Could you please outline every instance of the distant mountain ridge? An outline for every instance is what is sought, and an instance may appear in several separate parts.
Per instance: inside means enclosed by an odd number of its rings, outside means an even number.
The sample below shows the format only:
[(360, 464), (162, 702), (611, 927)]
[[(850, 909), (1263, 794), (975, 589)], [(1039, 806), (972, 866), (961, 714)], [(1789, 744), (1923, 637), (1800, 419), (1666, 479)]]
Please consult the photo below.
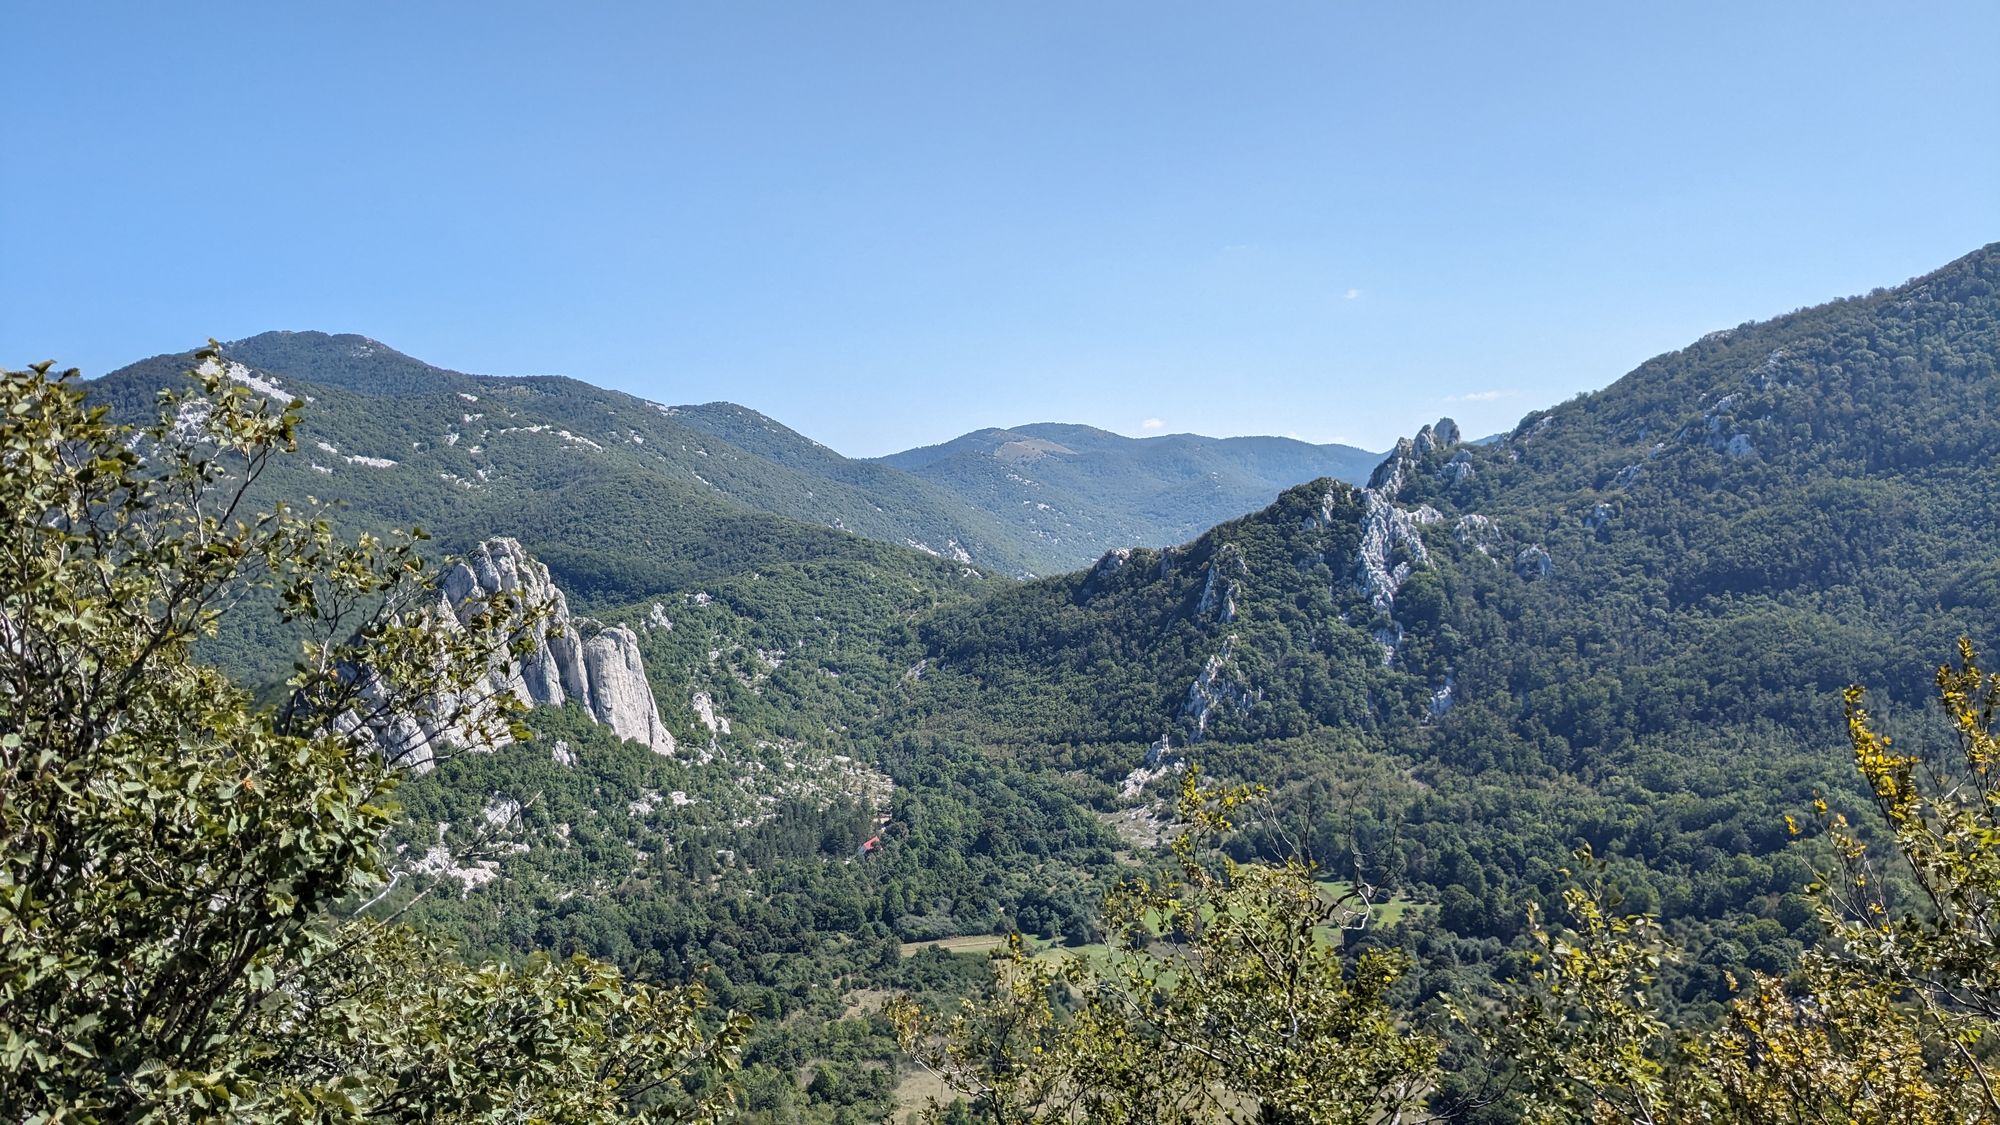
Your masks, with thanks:
[(418, 360), (378, 341), (356, 334), (331, 334), (315, 331), (270, 331), (223, 345), (224, 354), (250, 367), (321, 385), (371, 395), (404, 395), (461, 389), (482, 377), (446, 369)]
[[(377, 529), (418, 524), (435, 534), (443, 552), (465, 551), (494, 534), (513, 534), (583, 604), (621, 601), (781, 563), (839, 559), (962, 582), (1026, 567), (981, 526), (984, 516), (947, 498), (876, 493), (786, 468), (680, 422), (669, 407), (559, 376), (486, 377), (439, 369), (361, 336), (273, 332), (222, 346), (230, 376), (262, 393), (306, 399), (298, 457), (280, 459), (261, 486), (273, 497), (314, 496), (344, 504), (346, 522)], [(149, 417), (159, 388), (179, 385), (193, 355), (184, 353), (147, 359), (93, 381), (93, 394), (129, 417)], [(912, 549), (933, 540), (980, 550), (982, 567), (960, 578), (967, 566)]]
[[(309, 398), (307, 458), (278, 470), (294, 491), (343, 500), (373, 525), (421, 522), (462, 550), (497, 532), (515, 533), (581, 597), (622, 599), (718, 574), (765, 556), (752, 543), (783, 544), (810, 558), (836, 548), (822, 533), (755, 523), (760, 514), (859, 536), (988, 573), (1019, 577), (1079, 568), (1112, 546), (1167, 545), (1270, 501), (1282, 488), (1342, 466), (1344, 477), (1363, 475), (1373, 455), (1276, 439), (1125, 438), (1079, 426), (1025, 426), (1025, 440), (1071, 451), (1048, 482), (986, 471), (1003, 464), (958, 441), (887, 459), (848, 458), (754, 410), (726, 402), (674, 407), (561, 376), (481, 376), (438, 367), (363, 335), (275, 330), (222, 345), (222, 354), (255, 385)], [(98, 393), (137, 413), (149, 407), (156, 389), (176, 383), (192, 352), (143, 360), (97, 380)], [(913, 471), (896, 463), (907, 455), (924, 462)]]
[(1060, 550), (1075, 568), (1111, 549), (1130, 546), (1163, 547), (1185, 542), (1215, 524), (1262, 507), (1287, 488), (1324, 476), (1361, 484), (1382, 455), (1343, 445), (1315, 445), (1284, 437), (1211, 438), (1187, 433), (1134, 439), (1080, 424), (1036, 423), (1004, 429), (982, 429), (941, 444), (904, 451), (879, 459), (946, 489)]

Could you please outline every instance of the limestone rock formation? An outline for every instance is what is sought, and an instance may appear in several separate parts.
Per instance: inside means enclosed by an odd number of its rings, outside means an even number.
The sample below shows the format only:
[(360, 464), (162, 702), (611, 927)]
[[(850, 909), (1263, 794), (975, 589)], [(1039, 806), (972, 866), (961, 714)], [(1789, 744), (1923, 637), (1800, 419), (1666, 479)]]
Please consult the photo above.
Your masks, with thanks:
[(1417, 529), (1423, 523), (1434, 521), (1419, 519), (1419, 514), (1401, 508), (1375, 490), (1365, 490), (1366, 507), (1357, 559), (1357, 581), (1376, 609), (1392, 614), (1395, 595), (1414, 568), (1429, 564), (1429, 554)]
[(1482, 555), (1490, 558), (1498, 540), (1498, 529), (1493, 520), (1483, 515), (1474, 513), (1461, 516), (1454, 525), (1453, 534), (1457, 542), (1471, 547)]
[(1236, 600), (1241, 588), (1236, 578), (1248, 574), (1246, 561), (1240, 548), (1235, 543), (1227, 543), (1217, 550), (1208, 567), (1204, 588), (1197, 606), (1197, 613), (1227, 623), (1235, 619), (1237, 608)]
[(1445, 480), (1454, 485), (1476, 478), (1478, 474), (1467, 451), (1461, 449), (1457, 455), (1443, 466), (1439, 473)]
[(1193, 726), (1192, 740), (1198, 741), (1206, 734), (1211, 718), (1219, 712), (1247, 713), (1261, 697), (1261, 692), (1251, 690), (1233, 665), (1232, 659), (1236, 638), (1232, 636), (1225, 640), (1220, 652), (1210, 656), (1203, 670), (1191, 685), (1182, 709), (1182, 714)]
[(481, 601), (504, 592), (517, 598), (523, 611), (541, 611), (541, 618), (533, 628), (535, 645), (509, 679), (496, 667), (492, 687), (507, 689), (529, 706), (559, 706), (575, 700), (592, 719), (622, 738), (641, 743), (664, 755), (674, 752), (674, 740), (659, 718), (656, 702), (645, 675), (636, 633), (624, 625), (608, 626), (570, 614), (564, 593), (553, 583), (545, 566), (532, 558), (515, 539), (500, 537), (482, 542), (446, 573), (442, 582), (443, 608), (460, 621), (467, 620)]
[[(1444, 517), (1428, 504), (1409, 509), (1396, 502), (1427, 456), (1441, 455), (1456, 448), (1462, 439), (1458, 425), (1447, 417), (1436, 423), (1422, 427), (1414, 438), (1399, 439), (1395, 448), (1375, 470), (1362, 494), (1365, 506), (1354, 578), (1360, 590), (1387, 622), (1373, 634), (1383, 650), (1385, 664), (1392, 664), (1405, 631), (1395, 617), (1395, 595), (1413, 571), (1431, 564), (1419, 527), (1438, 522)], [(1471, 471), (1470, 459), (1450, 461), (1440, 472), (1448, 471), (1454, 463), (1464, 470), (1456, 479), (1464, 479)]]
[(583, 640), (583, 662), (586, 682), (583, 698), (586, 709), (599, 724), (605, 725), (622, 738), (642, 743), (662, 753), (672, 753), (675, 744), (659, 718), (656, 702), (646, 678), (636, 636), (630, 628), (622, 625), (607, 627)]
[(1122, 569), (1132, 556), (1132, 548), (1116, 548), (1105, 553), (1091, 569), (1079, 591), (1080, 598), (1086, 599), (1101, 591), (1110, 577)]

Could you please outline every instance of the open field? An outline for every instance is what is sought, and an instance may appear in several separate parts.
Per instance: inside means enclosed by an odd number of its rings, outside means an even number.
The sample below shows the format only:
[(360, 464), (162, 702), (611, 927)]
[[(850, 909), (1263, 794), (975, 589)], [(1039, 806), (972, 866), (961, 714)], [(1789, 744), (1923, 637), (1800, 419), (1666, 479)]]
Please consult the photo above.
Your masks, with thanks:
[(928, 949), (935, 948), (954, 954), (986, 954), (1005, 945), (1007, 939), (1004, 935), (987, 934), (956, 936), (925, 941), (904, 943), (900, 946), (901, 955), (905, 957), (914, 956)]
[[(1386, 899), (1375, 902), (1371, 910), (1371, 923), (1389, 926), (1394, 925), (1413, 910), (1434, 909), (1434, 904), (1424, 903), (1394, 895)], [(1353, 892), (1354, 884), (1346, 880), (1321, 880), (1319, 885), (1323, 893), (1332, 901), (1338, 901)]]
[(899, 1125), (907, 1115), (925, 1109), (933, 1099), (942, 1104), (948, 1104), (958, 1095), (933, 1073), (919, 1068), (912, 1068), (903, 1073), (894, 1091), (895, 1105), (890, 1121)]

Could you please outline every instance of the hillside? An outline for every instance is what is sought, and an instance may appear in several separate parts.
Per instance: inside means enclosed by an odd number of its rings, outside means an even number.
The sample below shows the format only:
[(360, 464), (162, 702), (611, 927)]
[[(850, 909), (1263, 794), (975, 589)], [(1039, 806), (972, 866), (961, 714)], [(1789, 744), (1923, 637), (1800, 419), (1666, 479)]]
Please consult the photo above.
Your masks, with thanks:
[[(483, 377), (439, 369), (359, 336), (273, 332), (225, 345), (224, 354), (252, 383), (306, 399), (305, 457), (279, 468), (272, 495), (313, 495), (349, 502), (358, 518), (380, 524), (421, 523), (454, 550), (494, 533), (515, 533), (581, 597), (625, 600), (718, 574), (738, 573), (764, 561), (854, 554), (888, 561), (910, 552), (1008, 574), (1027, 569), (1000, 528), (980, 512), (890, 470), (863, 471), (852, 481), (800, 471), (683, 423), (669, 407), (562, 377)], [(158, 387), (176, 384), (189, 355), (155, 356), (97, 380), (98, 395), (130, 412), (148, 408)], [(888, 553), (856, 536), (904, 548)]]
[[(574, 527), (529, 545), (585, 596), (632, 597), (698, 576), (740, 570), (749, 556), (727, 551), (703, 561), (686, 557), (710, 548), (670, 543), (676, 523), (656, 513), (676, 511), (700, 527), (721, 519), (729, 533), (688, 537), (717, 544), (760, 541), (765, 533), (739, 519), (753, 511), (870, 538), (1002, 575), (1022, 576), (1076, 569), (1115, 545), (1165, 545), (1263, 504), (1283, 488), (1323, 474), (1358, 480), (1376, 458), (1361, 451), (1274, 438), (1208, 439), (1185, 434), (1137, 441), (1079, 426), (1033, 426), (998, 441), (993, 430), (877, 461), (847, 458), (755, 411), (725, 402), (670, 407), (562, 377), (487, 377), (438, 368), (364, 336), (270, 331), (223, 347), (248, 377), (312, 400), (307, 426), (318, 454), (317, 494), (346, 500), (381, 523), (423, 522), (460, 547), (492, 529), (425, 516), (428, 511), (515, 505), (538, 526), (562, 527), (584, 512), (615, 514), (625, 551), (607, 552), (580, 542), (593, 537)], [(134, 410), (179, 377), (187, 353), (144, 360), (99, 379), (100, 395)], [(1021, 475), (1023, 443), (1057, 452), (1033, 480)], [(646, 496), (654, 514), (628, 509), (633, 495)], [(549, 507), (542, 501), (556, 490), (571, 494)]]
[[(1649, 362), (1604, 390), (1534, 415), (1495, 443), (1468, 444), (1443, 420), (1384, 458), (1364, 489), (1323, 477), (1174, 548), (1114, 550), (1087, 571), (1025, 583), (982, 584), (975, 599), (933, 599), (824, 564), (774, 566), (606, 614), (641, 626), (646, 663), (676, 737), (715, 756), (661, 762), (544, 715), (546, 735), (597, 749), (571, 770), (532, 750), (465, 763), (413, 798), (438, 822), (465, 823), (497, 792), (567, 802), (540, 818), (515, 890), (440, 900), (427, 913), (497, 949), (553, 943), (671, 969), (713, 961), (736, 991), (841, 1028), (842, 992), (818, 985), (896, 943), (1021, 930), (1087, 941), (1102, 886), (1148, 861), (1177, 761), (1270, 785), (1273, 816), (1244, 841), (1245, 850), (1307, 848), (1330, 869), (1420, 904), (1383, 936), (1419, 953), (1418, 999), (1506, 974), (1529, 904), (1550, 907), (1575, 847), (1589, 845), (1631, 908), (1659, 911), (1695, 958), (1669, 974), (1666, 1003), (1696, 1019), (1729, 996), (1728, 973), (1783, 972), (1818, 932), (1804, 898), (1821, 843), (1792, 841), (1783, 820), (1819, 795), (1858, 803), (1839, 736), (1839, 689), (1863, 681), (1910, 745), (1924, 746), (1923, 675), (1959, 635), (2000, 636), (2000, 544), (1990, 472), (2000, 443), (1983, 425), (2000, 393), (2000, 264), (1990, 248), (1905, 287), (1742, 327)], [(594, 827), (590, 852), (552, 842), (590, 807), (619, 824)], [(853, 849), (862, 831), (887, 841), (863, 863)], [(754, 779), (793, 776), (798, 802)], [(656, 804), (671, 789), (696, 803)]]
[[(1273, 507), (1212, 529), (1184, 547), (1107, 555), (1093, 571), (995, 592), (972, 610), (944, 613), (932, 627), (939, 669), (976, 669), (991, 688), (994, 652), (1035, 656), (1033, 675), (1058, 683), (1072, 678), (1040, 657), (1105, 642), (1117, 652), (1101, 670), (1115, 680), (1178, 650), (1184, 633), (1195, 647), (1161, 670), (1156, 703), (1123, 716), (1112, 692), (1092, 691), (1122, 737), (1193, 734), (1177, 711), (1194, 669), (1229, 636), (1286, 668), (1308, 657), (1345, 670), (1365, 640), (1394, 657), (1387, 671), (1424, 682), (1423, 704), (1451, 672), (1456, 703), (1511, 693), (1507, 682), (1466, 679), (1523, 651), (1567, 648), (1601, 663), (1587, 678), (1654, 674), (1669, 653), (1708, 674), (1743, 671), (1710, 663), (1725, 630), (1758, 620), (1773, 646), (1787, 637), (1875, 636), (1872, 654), (1822, 652), (1800, 670), (1801, 652), (1773, 653), (1743, 684), (1877, 682), (1961, 630), (1991, 631), (2000, 524), (1992, 471), (2000, 441), (1986, 421), (2000, 405), (2000, 254), (1990, 247), (1906, 286), (1719, 333), (1644, 365), (1604, 390), (1533, 415), (1492, 443), (1464, 443), (1448, 419), (1399, 444), (1360, 490), (1326, 479), (1288, 491)], [(1291, 685), (1263, 691), (1251, 735), (1293, 729), (1280, 715), (1310, 693)], [(1391, 724), (1411, 709), (1377, 700), (1366, 721)], [(1256, 640), (1278, 626), (1291, 650)], [(1593, 734), (1584, 747), (1615, 750), (1615, 742)], [(1318, 722), (1353, 725), (1330, 710)], [(1009, 704), (1033, 705), (1010, 686)]]
[[(1378, 460), (1360, 486), (1323, 474), (1170, 547), (1119, 546), (1082, 571), (1025, 582), (757, 509), (741, 498), (778, 486), (865, 498), (899, 486), (912, 506), (948, 494), (946, 467), (987, 460), (1040, 487), (1088, 488), (1080, 463), (1142, 452), (1082, 428), (1026, 427), (868, 464), (843, 459), (757, 414), (728, 404), (668, 410), (559, 379), (475, 379), (371, 352), (364, 375), (243, 374), (310, 396), (304, 456), (268, 483), (273, 495), (341, 495), (366, 522), (421, 521), (446, 543), (506, 531), (537, 551), (600, 620), (633, 626), (676, 756), (615, 740), (573, 711), (537, 711), (534, 740), (452, 762), (406, 789), (405, 847), (458, 837), (517, 804), (520, 820), (489, 880), (423, 899), (412, 913), (484, 951), (584, 950), (675, 979), (697, 974), (771, 1027), (749, 1056), (754, 1114), (884, 1112), (900, 1062), (864, 998), (888, 987), (952, 993), (980, 968), (916, 944), (1019, 929), (1051, 941), (1091, 942), (1103, 887), (1156, 861), (1162, 805), (1180, 761), (1271, 787), (1270, 816), (1237, 844), (1242, 855), (1306, 849), (1338, 876), (1394, 892), (1407, 909), (1362, 940), (1400, 943), (1418, 956), (1409, 1004), (1512, 974), (1527, 908), (1551, 906), (1586, 844), (1630, 909), (1657, 911), (1693, 956), (1665, 974), (1661, 1000), (1677, 1018), (1711, 1015), (1748, 971), (1786, 972), (1818, 931), (1804, 895), (1825, 841), (1792, 839), (1783, 820), (1823, 792), (1838, 806), (1858, 803), (1840, 733), (1839, 690), (1866, 682), (1900, 742), (1925, 747), (1925, 676), (1959, 636), (2000, 637), (2000, 434), (2000, 248), (1989, 247), (1900, 287), (1712, 334), (1480, 444), (1441, 419)], [(1215, 475), (1223, 453), (1268, 468), (1277, 454), (1190, 439)], [(108, 381), (130, 406), (169, 363)], [(232, 345), (239, 362), (301, 363)]]
[(1085, 426), (1045, 423), (1002, 429), (979, 430), (942, 444), (896, 453), (880, 460), (935, 484), (1039, 541), (1054, 564), (1044, 571), (1077, 569), (1108, 550), (1129, 546), (1163, 547), (1188, 540), (1214, 524), (1261, 507), (1287, 487), (1326, 475), (1359, 484), (1381, 456), (1343, 445), (1316, 445), (1281, 437), (1212, 438), (1186, 434), (1134, 439)]
[[(1923, 670), (1949, 654), (1954, 636), (2000, 636), (2000, 505), (1992, 474), (2000, 443), (1988, 421), (2000, 406), (2000, 252), (1991, 246), (1899, 288), (1743, 326), (1650, 361), (1605, 390), (1532, 415), (1497, 443), (1470, 446), (1445, 421), (1400, 444), (1362, 489), (1322, 479), (1176, 549), (1109, 554), (1093, 571), (995, 591), (974, 606), (944, 608), (923, 626), (925, 671), (884, 726), (942, 761), (987, 755), (1044, 772), (1108, 814), (1180, 755), (1272, 785), (1288, 833), (1368, 877), (1444, 905), (1437, 922), (1460, 940), (1506, 941), (1519, 932), (1523, 900), (1549, 901), (1568, 850), (1588, 842), (1634, 899), (1717, 945), (1721, 967), (1782, 967), (1810, 935), (1810, 920), (1781, 905), (1812, 877), (1780, 816), (1846, 785), (1837, 693), (1850, 682), (1872, 684), (1900, 724), (1927, 698)], [(1709, 964), (1677, 985), (1683, 1003), (1721, 1000), (1721, 970)]]

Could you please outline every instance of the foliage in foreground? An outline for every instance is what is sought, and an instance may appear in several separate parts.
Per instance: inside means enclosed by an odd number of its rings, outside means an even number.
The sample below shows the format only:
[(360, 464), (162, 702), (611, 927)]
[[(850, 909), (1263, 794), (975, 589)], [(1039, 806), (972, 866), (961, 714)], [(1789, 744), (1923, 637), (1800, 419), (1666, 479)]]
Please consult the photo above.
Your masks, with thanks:
[[(1326, 898), (1309, 864), (1295, 858), (1279, 865), (1240, 864), (1210, 848), (1234, 828), (1231, 817), (1253, 794), (1243, 788), (1205, 788), (1192, 767), (1184, 774), (1179, 811), (1188, 828), (1173, 841), (1177, 877), (1123, 886), (1106, 904), (1106, 922), (1118, 943), (1100, 965), (1074, 955), (1057, 962), (1031, 959), (1016, 937), (988, 999), (969, 1002), (941, 1025), (905, 998), (892, 1011), (910, 1053), (968, 1098), (981, 1119), (1003, 1122), (1125, 1121), (1204, 1122), (1252, 1111), (1257, 1121), (1302, 1125), (1341, 1125), (1410, 1120), (1435, 1077), (1439, 1043), (1402, 1025), (1389, 993), (1407, 963), (1403, 953), (1383, 950), (1346, 953), (1339, 934), (1366, 921), (1368, 908)], [(944, 1121), (944, 1108), (932, 1106), (931, 1120)]]
[[(1670, 1028), (1648, 1001), (1648, 985), (1669, 951), (1649, 918), (1613, 916), (1599, 897), (1574, 889), (1566, 898), (1571, 927), (1559, 936), (1535, 926), (1544, 953), (1539, 970), (1485, 1035), (1497, 1051), (1519, 1060), (1529, 1121), (1618, 1123), (1851, 1121), (1921, 1125), (2000, 1120), (1992, 1047), (2000, 1013), (2000, 798), (2000, 740), (1993, 725), (2000, 702), (2000, 675), (1982, 672), (1971, 644), (1961, 641), (1960, 663), (1937, 670), (1938, 697), (1957, 738), (1935, 756), (1898, 753), (1865, 711), (1858, 687), (1847, 692), (1847, 726), (1855, 762), (1886, 828), (1886, 849), (1874, 849), (1848, 821), (1819, 804), (1843, 865), (1820, 891), (1819, 910), (1830, 940), (1805, 955), (1791, 980), (1759, 973), (1745, 985), (1720, 1027), (1701, 1034)], [(1895, 879), (1875, 859), (1883, 850), (1893, 859)], [(1889, 888), (1906, 884), (1915, 890), (1896, 901)]]
[[(1863, 707), (1860, 688), (1847, 692), (1847, 725), (1855, 762), (1885, 829), (1876, 846), (1820, 803), (1843, 870), (1818, 892), (1827, 941), (1804, 955), (1792, 976), (1754, 974), (1714, 1028), (1690, 1029), (1669, 1022), (1652, 997), (1661, 966), (1678, 957), (1652, 916), (1617, 914), (1602, 888), (1572, 887), (1563, 898), (1569, 926), (1556, 932), (1530, 917), (1536, 970), (1491, 1006), (1461, 998), (1457, 1008), (1507, 1079), (1481, 1099), (1536, 1123), (1783, 1125), (1833, 1121), (1911, 1125), (2000, 1121), (1993, 1050), (2000, 1000), (2000, 675), (1982, 672), (1971, 644), (1962, 642), (1959, 665), (1939, 668), (1936, 684), (1956, 750), (1927, 756), (1897, 752)], [(1189, 770), (1180, 809), (1193, 828), (1174, 843), (1182, 877), (1164, 885), (1127, 887), (1107, 905), (1122, 947), (1099, 964), (1075, 955), (1056, 961), (1031, 959), (1016, 940), (987, 995), (940, 1022), (906, 999), (894, 1009), (907, 1048), (967, 1099), (955, 1108), (932, 1106), (929, 1121), (967, 1113), (989, 1122), (1152, 1121), (1372, 1122), (1428, 1119), (1439, 1076), (1439, 1041), (1409, 1026), (1388, 997), (1399, 957), (1371, 950), (1349, 958), (1329, 936), (1341, 923), (1302, 862), (1266, 866), (1204, 862), (1194, 841), (1226, 832), (1244, 791), (1203, 789)], [(1897, 879), (1879, 871), (1881, 855), (1894, 860)]]
[[(712, 1120), (723, 1108), (742, 1025), (709, 1011), (700, 991), (653, 988), (586, 959), (473, 966), (393, 922), (367, 921), (342, 907), (377, 891), (389, 873), (381, 845), (401, 772), (374, 734), (404, 720), (478, 744), (509, 733), (512, 697), (487, 687), (492, 652), (506, 652), (520, 617), (497, 600), (461, 629), (444, 624), (431, 578), (410, 540), (337, 543), (324, 520), (277, 510), (250, 515), (244, 496), (276, 456), (293, 450), (298, 402), (280, 410), (204, 364), (197, 392), (163, 398), (161, 421), (143, 431), (115, 425), (85, 403), (71, 371), (52, 378), (47, 365), (0, 377), (0, 1076), (0, 1118), (37, 1121), (362, 1120)], [(226, 614), (274, 602), (305, 641), (281, 702), (262, 708), (190, 653)]]

